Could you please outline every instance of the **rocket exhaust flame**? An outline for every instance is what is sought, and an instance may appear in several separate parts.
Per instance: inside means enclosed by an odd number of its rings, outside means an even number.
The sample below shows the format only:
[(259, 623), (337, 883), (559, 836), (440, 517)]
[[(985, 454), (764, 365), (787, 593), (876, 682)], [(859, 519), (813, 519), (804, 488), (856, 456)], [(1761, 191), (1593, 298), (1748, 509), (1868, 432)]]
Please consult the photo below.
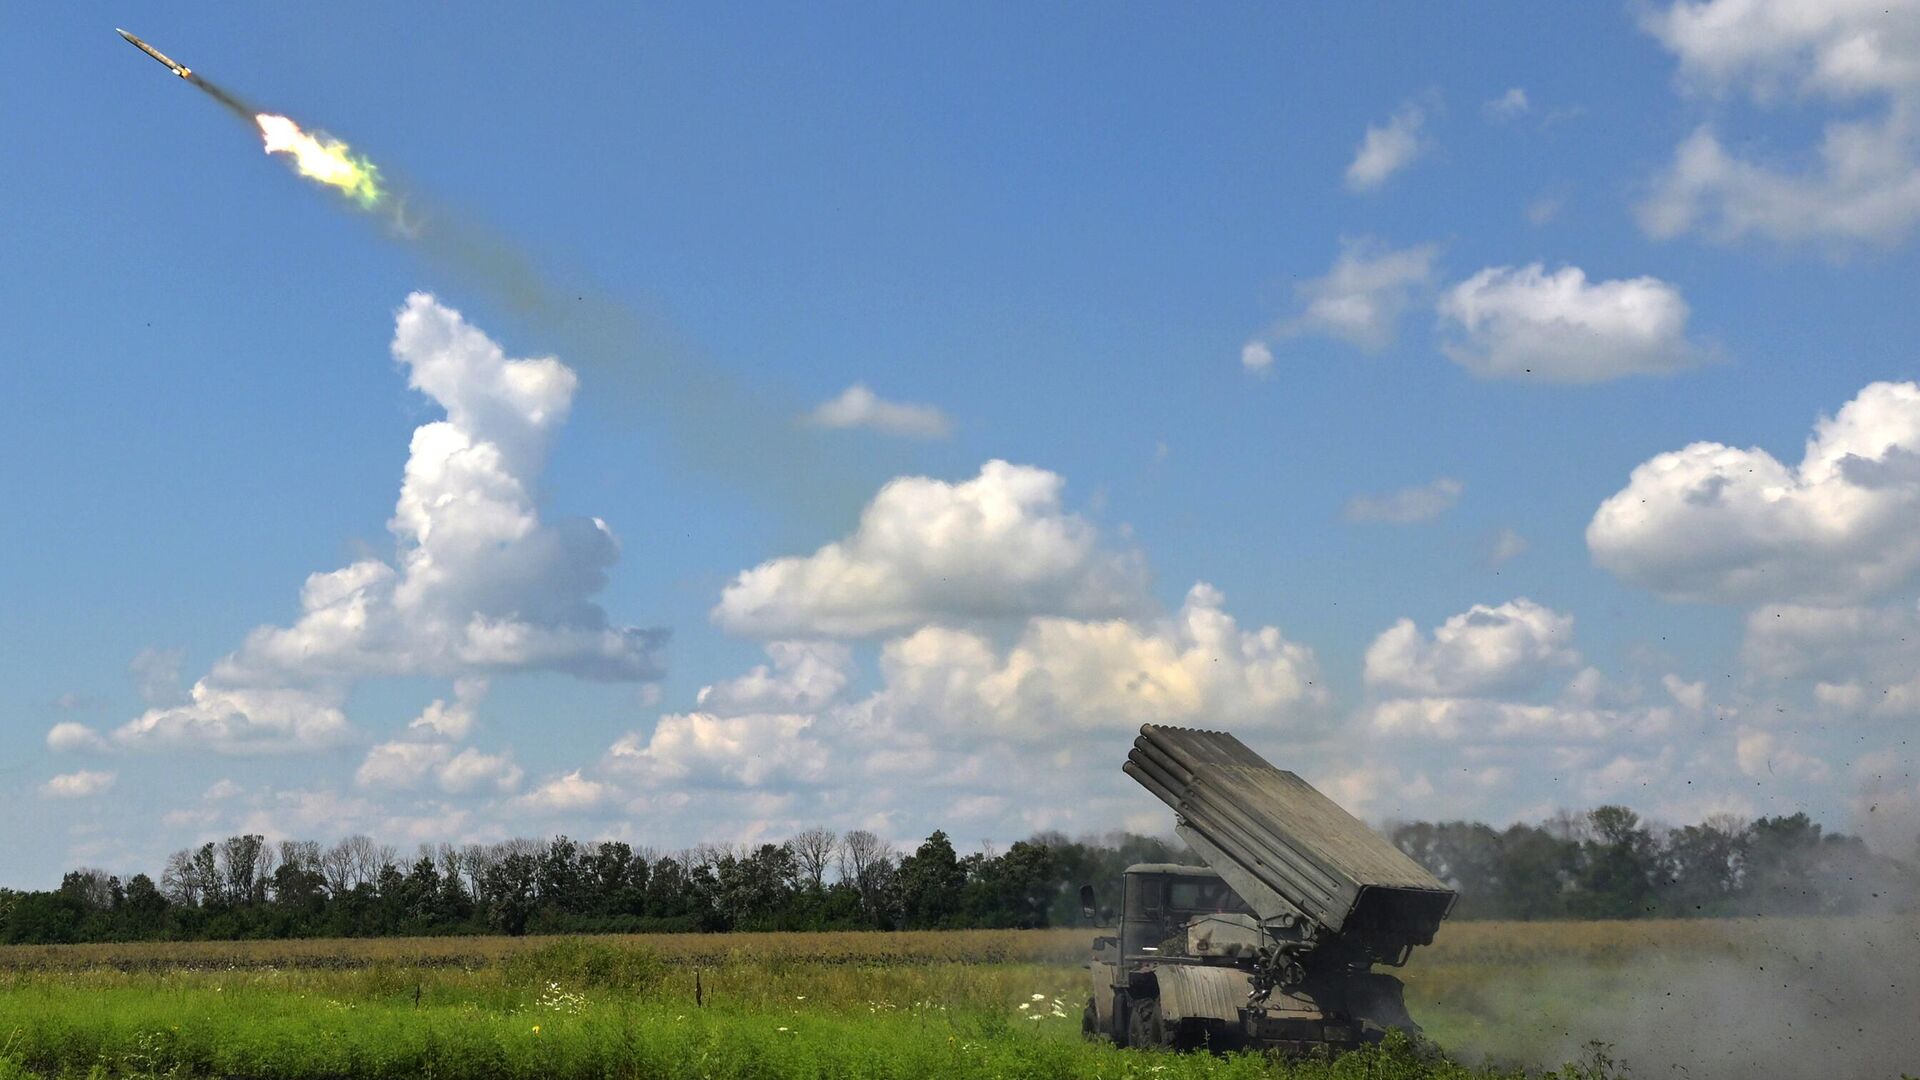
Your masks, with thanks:
[(303, 130), (291, 118), (261, 112), (253, 117), (263, 137), (266, 153), (287, 153), (301, 175), (336, 188), (364, 208), (371, 208), (379, 204), (383, 196), (377, 167), (352, 153), (346, 143), (321, 134), (316, 136)]
[(288, 155), (299, 174), (335, 188), (367, 210), (379, 205), (384, 197), (378, 169), (373, 164), (353, 154), (345, 143), (320, 133), (308, 133), (288, 117), (259, 111), (132, 34), (122, 29), (117, 31), (122, 38), (187, 82), (206, 93), (237, 116), (257, 126), (268, 154), (281, 153)]

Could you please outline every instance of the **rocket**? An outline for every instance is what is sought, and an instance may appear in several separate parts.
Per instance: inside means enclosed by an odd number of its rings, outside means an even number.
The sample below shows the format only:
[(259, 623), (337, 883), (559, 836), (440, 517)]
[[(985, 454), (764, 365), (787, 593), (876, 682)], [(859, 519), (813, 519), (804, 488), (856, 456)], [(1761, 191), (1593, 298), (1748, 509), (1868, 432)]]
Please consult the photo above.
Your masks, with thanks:
[(141, 39), (123, 29), (116, 28), (117, 32), (128, 42), (167, 67), (175, 74), (182, 78), (191, 80), (192, 74), (190, 69), (176, 62)]

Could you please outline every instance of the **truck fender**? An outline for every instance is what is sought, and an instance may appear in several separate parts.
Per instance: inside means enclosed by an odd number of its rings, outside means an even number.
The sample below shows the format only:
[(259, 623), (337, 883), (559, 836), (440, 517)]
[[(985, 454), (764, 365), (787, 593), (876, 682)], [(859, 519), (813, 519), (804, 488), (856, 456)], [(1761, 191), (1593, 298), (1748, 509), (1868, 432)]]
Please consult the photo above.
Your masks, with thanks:
[(1161, 1014), (1165, 1022), (1171, 1024), (1187, 1019), (1219, 1021), (1236, 1025), (1241, 1021), (1241, 1009), (1252, 989), (1250, 973), (1240, 969), (1226, 967), (1168, 964), (1155, 969)]

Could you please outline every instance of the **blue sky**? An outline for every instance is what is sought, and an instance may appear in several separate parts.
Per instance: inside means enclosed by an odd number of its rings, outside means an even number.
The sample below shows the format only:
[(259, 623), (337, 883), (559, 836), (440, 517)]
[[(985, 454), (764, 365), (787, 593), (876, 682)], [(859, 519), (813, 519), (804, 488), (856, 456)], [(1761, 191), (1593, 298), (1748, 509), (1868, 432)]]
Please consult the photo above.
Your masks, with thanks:
[[(908, 842), (939, 826), (968, 841), (1166, 824), (1116, 767), (1142, 720), (1231, 728), (1371, 817), (1465, 815), (1505, 821), (1615, 799), (1668, 821), (1801, 809), (1900, 850), (1920, 828), (1912, 766), (1920, 430), (1915, 374), (1920, 68), (1912, 6), (1717, 3), (1211, 9), (839, 6), (803, 11), (465, 8), (460, 18), (377, 5), (206, 11), (77, 4), (14, 13), (0, 55), (35, 107), (7, 110), (0, 310), (12, 356), (0, 405), (0, 806), (37, 839), (0, 853), (0, 879), (44, 885), (73, 863), (151, 869), (169, 849), (242, 828), (325, 839), (361, 830), (401, 843), (559, 831), (655, 844), (779, 837), (817, 821)], [(415, 429), (444, 420), (448, 401), (407, 384), (437, 370), (470, 403), (492, 377), (479, 345), (395, 357), (396, 317), (416, 291), (422, 325), (468, 327), (517, 358), (554, 356), (577, 376), (570, 414), (510, 476), (525, 533), (490, 557), (451, 556), (390, 529)], [(378, 163), (423, 235), (410, 240), (260, 151), (259, 135), (117, 39), (121, 25), (257, 104), (343, 138)], [(380, 637), (320, 640), (299, 605), (307, 575), (435, 554), (431, 628), (403, 597), (366, 593)], [(477, 613), (575, 644), (482, 656), (431, 629)], [(470, 723), (409, 725), (460, 679), (472, 699)], [(500, 260), (521, 261), (566, 305), (523, 306)], [(246, 651), (256, 627), (295, 628), (304, 660)], [(295, 694), (282, 709), (192, 699), (203, 677), (219, 692)], [(671, 632), (664, 647), (581, 643), (627, 626)], [(1795, 471), (1822, 417), (1839, 417), (1824, 465)], [(596, 517), (620, 545), (615, 562), (573, 525)], [(490, 260), (450, 257), (448, 237), (484, 237)], [(857, 384), (869, 405), (815, 414)], [(627, 668), (578, 678), (613, 649)]]

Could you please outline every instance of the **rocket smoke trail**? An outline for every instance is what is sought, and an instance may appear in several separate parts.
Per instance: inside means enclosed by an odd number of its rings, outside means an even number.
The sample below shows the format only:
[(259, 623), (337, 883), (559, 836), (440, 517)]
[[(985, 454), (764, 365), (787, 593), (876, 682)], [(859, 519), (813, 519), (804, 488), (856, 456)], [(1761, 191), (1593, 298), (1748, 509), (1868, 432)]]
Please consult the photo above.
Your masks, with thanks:
[(242, 120), (254, 124), (264, 139), (266, 152), (288, 154), (301, 174), (337, 188), (368, 209), (381, 201), (378, 170), (369, 162), (352, 154), (347, 145), (324, 135), (309, 135), (289, 118), (257, 110), (231, 92), (211, 82), (130, 32), (120, 28), (115, 31), (128, 43), (208, 95)]
[(258, 112), (252, 107), (229, 91), (196, 74), (188, 75), (187, 80), (244, 121), (251, 122)]
[(799, 409), (742, 384), (674, 334), (667, 319), (646, 315), (583, 287), (556, 288), (517, 247), (483, 228), (444, 212), (422, 214), (418, 198), (405, 198), (385, 185), (379, 168), (337, 139), (304, 129), (290, 118), (259, 110), (243, 98), (183, 66), (123, 30), (122, 36), (257, 130), (268, 153), (284, 155), (299, 174), (336, 189), (357, 209), (386, 218), (388, 236), (403, 240), (442, 271), (506, 304), (552, 338), (571, 364), (605, 378), (627, 403), (646, 409), (669, 429), (668, 447), (688, 466), (725, 481), (811, 525), (838, 525), (870, 495), (878, 479), (890, 474), (883, 462), (860, 461), (822, 441), (798, 424)]

